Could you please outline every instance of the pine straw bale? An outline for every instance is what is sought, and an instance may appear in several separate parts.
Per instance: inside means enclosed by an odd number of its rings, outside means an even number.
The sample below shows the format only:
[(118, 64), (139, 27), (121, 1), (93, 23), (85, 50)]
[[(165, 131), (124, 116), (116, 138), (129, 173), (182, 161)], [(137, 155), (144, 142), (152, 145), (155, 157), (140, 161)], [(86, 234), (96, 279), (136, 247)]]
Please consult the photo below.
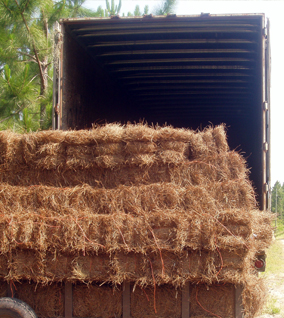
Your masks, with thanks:
[(148, 154), (153, 153), (157, 151), (157, 144), (154, 142), (133, 141), (129, 141), (125, 143), (124, 149), (125, 153), (130, 155), (135, 154)]
[(173, 318), (177, 318), (181, 317), (181, 291), (176, 289), (171, 286), (167, 285), (157, 286), (154, 291), (154, 287), (140, 288), (141, 287), (132, 288), (131, 297), (131, 307), (130, 311), (133, 318), (145, 318), (143, 317), (152, 318), (156, 317), (165, 318), (169, 317)]
[[(94, 214), (91, 210), (67, 209), (61, 209), (61, 214), (42, 208), (28, 210), (17, 213), (8, 213), (1, 218), (2, 236), (0, 243), (0, 250), (2, 254), (14, 248), (32, 249), (40, 251), (56, 250), (61, 253), (75, 253), (81, 251), (102, 251), (107, 254), (117, 250), (140, 253), (155, 251), (160, 248), (178, 252), (185, 248), (196, 249), (214, 250), (218, 248), (235, 250), (241, 248), (249, 248), (256, 245), (265, 247), (269, 245), (272, 239), (271, 225), (267, 221), (267, 229), (260, 235), (252, 239), (254, 233), (259, 233), (262, 228), (262, 220), (270, 220), (270, 214), (266, 212), (258, 213), (252, 210), (242, 209), (229, 209), (223, 210), (213, 209), (206, 212), (201, 209), (178, 209), (174, 206), (166, 211), (167, 200), (163, 201), (160, 207), (150, 213), (144, 212), (143, 209), (137, 210), (130, 204), (122, 208), (114, 204), (114, 210), (112, 214)], [(169, 195), (164, 197), (169, 200)], [(258, 223), (254, 220), (258, 218)]]
[(85, 317), (104, 318), (121, 317), (122, 313), (122, 289), (118, 287), (114, 288), (108, 285), (99, 286), (94, 284), (90, 285), (81, 285), (79, 284), (74, 286), (73, 293), (73, 313), (74, 317)]
[(11, 168), (15, 167), (20, 164), (24, 164), (24, 161), (21, 155), (21, 153), (22, 135), (11, 132), (13, 131), (8, 130), (6, 131), (1, 131), (0, 134), (0, 164), (1, 170), (9, 169), (10, 165), (13, 167)]
[(123, 127), (124, 129), (123, 136), (122, 140), (126, 142), (130, 141), (149, 142), (155, 141), (157, 140), (158, 130), (153, 127), (151, 127), (146, 124), (129, 124)]
[(186, 158), (189, 158), (189, 143), (181, 141), (175, 141), (161, 140), (160, 142), (159, 140), (158, 147), (159, 151), (174, 151), (185, 155)]
[(148, 185), (132, 186), (119, 186), (114, 189), (94, 188), (86, 184), (81, 186), (64, 188), (57, 187), (39, 186), (24, 187), (20, 186), (11, 186), (7, 184), (0, 184), (0, 205), (3, 215), (10, 216), (8, 215), (18, 216), (28, 213), (44, 217), (52, 216), (57, 217), (65, 215), (79, 216), (83, 217), (96, 214), (112, 214), (125, 213), (137, 216), (164, 210), (182, 212), (188, 215), (198, 212), (213, 214), (219, 213), (219, 211), (229, 209), (243, 209), (252, 210), (255, 206), (255, 198), (250, 184), (246, 181), (233, 181), (222, 183), (211, 183), (208, 187), (187, 185), (189, 186), (184, 187), (170, 183), (157, 183)]
[(15, 297), (20, 299), (28, 304), (34, 310), (38, 317), (46, 318), (60, 317), (64, 317), (64, 287), (59, 284), (53, 284), (45, 286), (30, 282), (24, 282), (19, 283), (15, 283)]
[[(212, 252), (200, 251), (187, 252), (185, 251), (179, 254), (170, 253), (162, 250), (160, 254), (155, 254), (145, 255), (132, 253), (126, 254), (120, 253), (116, 253), (112, 262), (113, 266), (113, 283), (120, 284), (124, 281), (130, 281), (142, 286), (147, 286), (155, 284), (161, 285), (168, 283), (176, 287), (183, 286), (186, 281), (199, 283), (200, 282), (210, 284), (222, 281), (236, 284), (241, 282), (244, 274), (252, 265), (252, 261), (246, 256), (246, 252), (240, 250), (236, 253), (231, 252), (224, 250)], [(155, 278), (155, 283), (153, 280), (153, 274)]]
[(245, 207), (249, 210), (254, 209), (257, 205), (255, 195), (251, 183), (246, 179), (233, 179), (228, 181), (212, 183), (212, 187), (208, 190), (211, 195), (216, 201), (216, 203), (221, 209), (225, 207), (228, 208), (238, 208)]
[[(247, 170), (242, 161), (240, 155), (233, 152), (229, 152), (219, 156), (207, 157), (206, 160), (185, 160), (184, 155), (178, 152), (169, 150), (158, 153), (140, 154), (136, 154), (124, 156), (118, 155), (108, 155), (96, 157), (92, 160), (89, 156), (81, 157), (69, 157), (68, 161), (59, 165), (65, 169), (57, 169), (49, 170), (45, 169), (37, 170), (34, 160), (29, 166), (25, 165), (16, 165), (10, 170), (3, 170), (2, 181), (14, 185), (30, 186), (33, 185), (47, 185), (61, 187), (74, 186), (81, 185), (85, 183), (91, 186), (96, 187), (114, 188), (120, 185), (134, 185), (149, 184), (159, 182), (171, 182), (182, 186), (191, 185), (201, 185), (205, 186), (212, 182), (221, 182), (231, 180), (248, 180), (247, 175)], [(51, 167), (53, 158), (44, 157), (48, 167)], [(83, 153), (78, 150), (78, 154)], [(42, 168), (42, 162), (40, 164)]]
[[(83, 184), (88, 184), (93, 187), (103, 188), (115, 188), (121, 185), (128, 185), (126, 186), (145, 184), (150, 184), (160, 182), (170, 182), (176, 179), (179, 183), (183, 182), (190, 183), (190, 180), (180, 180), (180, 169), (172, 172), (170, 176), (170, 169), (167, 165), (161, 166), (154, 165), (143, 169), (137, 165), (130, 168), (126, 166), (119, 169), (88, 169), (68, 170), (59, 172), (56, 170), (43, 170), (39, 171), (35, 170), (27, 170), (26, 167), (16, 167), (14, 171), (4, 171), (0, 176), (3, 182), (11, 185), (20, 186), (43, 185), (59, 187), (72, 187), (79, 186)], [(143, 158), (143, 162), (150, 159), (146, 156)]]
[[(49, 282), (60, 282), (65, 281), (69, 278), (71, 273), (73, 269), (72, 262), (74, 260), (74, 256), (68, 255), (63, 255), (59, 253), (42, 253), (42, 256), (39, 255), (38, 258), (42, 259), (42, 263), (43, 267), (44, 277), (40, 278), (42, 277), (36, 275), (33, 277), (33, 281), (44, 283)], [(25, 252), (23, 252), (22, 257), (25, 257)], [(18, 256), (14, 257), (14, 262)]]
[[(202, 132), (195, 132), (183, 129), (175, 129), (171, 127), (156, 127), (156, 129), (143, 125), (133, 125), (121, 126), (112, 124), (97, 128), (91, 131), (66, 132), (54, 131), (48, 131), (31, 134), (22, 135), (14, 135), (20, 140), (14, 146), (14, 152), (17, 156), (13, 159), (10, 153), (6, 151), (5, 162), (9, 163), (6, 168), (12, 170), (11, 167), (16, 166), (12, 161), (20, 157), (20, 162), (24, 162), (22, 169), (26, 168), (42, 170), (55, 170), (78, 169), (80, 168), (89, 169), (91, 165), (97, 168), (111, 168), (120, 166), (125, 164), (140, 165), (135, 161), (136, 155), (155, 154), (153, 161), (157, 164), (179, 164), (174, 160), (178, 159), (180, 163), (187, 160), (200, 159), (226, 152), (226, 147), (222, 144), (222, 134), (225, 136), (224, 126), (220, 126), (215, 129), (210, 127)], [(107, 163), (111, 161), (111, 166)], [(219, 140), (217, 144), (215, 140)], [(152, 161), (148, 164), (152, 165)], [(143, 161), (142, 165), (146, 165)], [(226, 138), (223, 142), (226, 143)]]
[(37, 253), (27, 250), (16, 250), (11, 253), (10, 257), (3, 262), (3, 268), (6, 271), (1, 273), (0, 277), (6, 281), (13, 280), (27, 280), (36, 282), (45, 285), (54, 282), (60, 282), (68, 280), (75, 282), (110, 281), (112, 281), (113, 272), (112, 257), (106, 254), (95, 255), (97, 254), (89, 255), (73, 255), (49, 253)]
[(246, 278), (243, 282), (242, 302), (244, 307), (244, 314), (245, 318), (253, 318), (260, 314), (264, 306), (266, 301), (267, 291), (267, 286), (265, 285), (265, 281), (262, 277), (258, 277), (252, 272), (251, 274), (246, 276)]
[[(110, 254), (87, 254), (81, 253), (73, 256), (65, 254), (46, 253), (41, 255), (25, 251), (18, 250), (13, 252), (9, 262), (5, 264), (7, 269), (9, 269), (9, 274), (1, 278), (7, 280), (20, 280), (25, 279), (44, 284), (66, 281), (91, 283), (92, 282), (109, 282), (116, 285), (120, 285), (125, 281), (129, 281), (144, 287), (169, 283), (176, 287), (183, 286), (186, 281), (199, 282), (210, 284), (218, 282), (228, 282), (236, 284), (241, 283), (246, 272), (251, 269), (254, 258), (253, 254), (243, 250), (232, 252), (227, 250), (203, 251), (184, 251), (177, 253), (162, 250), (158, 253), (145, 254), (130, 252), (129, 253), (117, 252)], [(152, 280), (154, 275), (155, 281)]]
[[(46, 283), (47, 281), (44, 272), (44, 260), (41, 255), (38, 251), (31, 250), (33, 251), (25, 250), (14, 250), (10, 255), (9, 260), (7, 263), (8, 274), (4, 278), (8, 281), (12, 280), (16, 281), (23, 280), (33, 280)], [(35, 280), (34, 278), (38, 278)]]
[(31, 156), (29, 159), (28, 156), (31, 153), (26, 152), (25, 157), (26, 162), (27, 162), (30, 169), (35, 167), (39, 170), (44, 169), (49, 170), (60, 169), (64, 168), (65, 164), (65, 156), (66, 148), (64, 144), (60, 143), (48, 143), (50, 144), (45, 144), (40, 147), (39, 148), (36, 156)]
[(252, 233), (253, 231), (252, 240), (253, 240), (257, 250), (257, 252), (259, 252), (263, 251), (268, 248), (273, 240), (274, 235), (271, 224), (272, 224), (272, 219), (273, 221), (275, 219), (275, 215), (271, 213), (267, 213), (262, 211), (257, 211), (257, 210), (251, 212), (255, 215), (253, 215), (252, 220)]
[(235, 316), (235, 306), (234, 302), (235, 298), (235, 287), (231, 284), (218, 284), (209, 286), (202, 284), (197, 285), (191, 285), (190, 292), (190, 317), (196, 318), (211, 317), (215, 316), (219, 317), (234, 318)]
[[(79, 251), (101, 251), (108, 253), (118, 250), (139, 252), (143, 253), (155, 251), (160, 248), (178, 252), (186, 248), (195, 249), (215, 250), (217, 245), (219, 248), (235, 250), (241, 248), (247, 248), (251, 243), (249, 239), (252, 233), (251, 220), (253, 215), (248, 211), (239, 209), (222, 211), (217, 214), (203, 213), (195, 211), (188, 213), (174, 210), (162, 210), (141, 216), (134, 216), (130, 214), (119, 213), (115, 215), (106, 215), (78, 214), (58, 216), (49, 216), (45, 210), (39, 209), (36, 215), (33, 211), (19, 215), (2, 216), (1, 223), (5, 225), (2, 235), (4, 239), (0, 243), (0, 251), (4, 253), (19, 246), (26, 249), (32, 249), (40, 251), (56, 250), (62, 253), (75, 253)], [(271, 234), (268, 230), (269, 237), (264, 236), (254, 239), (266, 245), (271, 241)]]

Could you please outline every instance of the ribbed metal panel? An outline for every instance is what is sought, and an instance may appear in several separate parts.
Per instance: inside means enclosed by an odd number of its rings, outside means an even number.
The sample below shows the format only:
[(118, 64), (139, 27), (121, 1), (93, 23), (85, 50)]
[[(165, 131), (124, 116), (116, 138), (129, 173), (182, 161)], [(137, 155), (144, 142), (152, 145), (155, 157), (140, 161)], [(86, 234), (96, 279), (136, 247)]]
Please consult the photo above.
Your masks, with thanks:
[[(237, 16), (173, 17), (157, 17), (75, 20), (63, 21), (67, 30), (88, 52), (96, 61), (135, 101), (136, 107), (143, 107), (145, 111), (152, 112), (158, 110), (157, 101), (161, 102), (168, 116), (177, 116), (176, 110), (182, 108), (188, 108), (191, 117), (206, 111), (208, 118), (224, 111), (224, 103), (227, 107), (226, 114), (231, 112), (231, 116), (245, 116), (253, 109), (259, 75), (259, 63), (260, 57), (259, 39), (261, 31), (261, 16)], [(184, 117), (184, 112), (179, 114)]]

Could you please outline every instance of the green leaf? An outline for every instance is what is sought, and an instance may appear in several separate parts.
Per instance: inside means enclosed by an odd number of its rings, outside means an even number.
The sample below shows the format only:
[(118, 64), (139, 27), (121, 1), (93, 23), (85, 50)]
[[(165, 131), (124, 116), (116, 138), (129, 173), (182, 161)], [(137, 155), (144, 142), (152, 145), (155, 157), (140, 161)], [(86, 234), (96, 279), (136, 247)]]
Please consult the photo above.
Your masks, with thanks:
[(11, 75), (11, 71), (8, 65), (6, 64), (4, 67), (4, 75), (7, 82), (9, 82)]

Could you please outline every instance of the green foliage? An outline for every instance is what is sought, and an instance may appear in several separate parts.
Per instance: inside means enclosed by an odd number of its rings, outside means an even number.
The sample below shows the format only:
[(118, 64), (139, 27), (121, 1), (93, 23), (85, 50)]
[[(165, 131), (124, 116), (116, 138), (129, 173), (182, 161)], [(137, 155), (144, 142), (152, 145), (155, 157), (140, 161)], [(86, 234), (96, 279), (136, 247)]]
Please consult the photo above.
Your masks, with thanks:
[(284, 216), (284, 184), (281, 185), (279, 181), (277, 181), (273, 187), (272, 191), (271, 200), (271, 208), (272, 212), (277, 212), (278, 217), (282, 218), (283, 220)]
[(149, 13), (149, 6), (147, 5), (145, 5), (143, 13), (140, 10), (140, 9), (139, 5), (136, 5), (135, 7), (134, 14), (132, 15), (129, 11), (128, 16), (141, 16), (144, 14), (144, 15), (148, 15)]
[(277, 298), (270, 296), (268, 299), (266, 306), (266, 307), (263, 313), (266, 314), (271, 315), (275, 315), (280, 313), (281, 311), (277, 303)]
[(142, 13), (141, 13), (139, 5), (136, 5), (135, 8), (134, 12), (134, 16), (142, 16)]
[(178, 0), (165, 0), (161, 5), (156, 7), (154, 11), (154, 14), (157, 15), (166, 15), (172, 13), (174, 13), (174, 9), (176, 5), (177, 1)]
[(100, 6), (96, 12), (82, 7), (84, 0), (0, 0), (0, 129), (10, 128), (19, 131), (25, 131), (41, 129), (46, 129), (51, 128), (52, 97), (53, 37), (54, 23), (61, 18), (68, 17), (73, 17), (96, 16), (101, 17), (105, 15), (105, 11)]
[(106, 0), (106, 9), (108, 13), (109, 16), (118, 15), (121, 9), (121, 4), (122, 6), (121, 0), (119, 0), (119, 4), (117, 5), (115, 5), (114, 0), (111, 0), (111, 4), (110, 6), (109, 0)]
[(267, 253), (266, 270), (264, 274), (267, 275), (274, 274), (278, 274), (283, 272), (284, 261), (283, 244), (280, 239), (276, 239), (268, 250)]
[(144, 14), (147, 15), (149, 14), (149, 6), (147, 5), (145, 5), (144, 10)]

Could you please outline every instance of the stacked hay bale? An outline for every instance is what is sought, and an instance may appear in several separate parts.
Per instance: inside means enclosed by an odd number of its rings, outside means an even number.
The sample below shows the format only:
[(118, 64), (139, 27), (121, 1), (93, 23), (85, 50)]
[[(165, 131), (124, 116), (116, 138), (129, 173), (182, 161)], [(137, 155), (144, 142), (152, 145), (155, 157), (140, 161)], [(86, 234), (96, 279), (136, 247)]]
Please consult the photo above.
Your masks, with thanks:
[[(51, 131), (22, 135), (6, 132), (0, 132), (0, 207), (1, 211), (0, 276), (7, 281), (27, 280), (42, 284), (66, 281), (90, 283), (101, 282), (119, 285), (126, 280), (143, 288), (167, 285), (178, 288), (187, 283), (210, 286), (223, 283), (243, 286), (243, 303), (247, 317), (253, 317), (260, 305), (262, 285), (254, 273), (253, 264), (256, 253), (269, 246), (271, 239), (270, 214), (257, 210), (253, 189), (249, 181), (245, 161), (237, 152), (229, 151), (224, 127), (208, 128), (202, 132), (166, 127), (152, 128), (142, 124), (124, 126), (113, 124), (86, 131)], [(196, 317), (202, 315), (197, 311)]]

